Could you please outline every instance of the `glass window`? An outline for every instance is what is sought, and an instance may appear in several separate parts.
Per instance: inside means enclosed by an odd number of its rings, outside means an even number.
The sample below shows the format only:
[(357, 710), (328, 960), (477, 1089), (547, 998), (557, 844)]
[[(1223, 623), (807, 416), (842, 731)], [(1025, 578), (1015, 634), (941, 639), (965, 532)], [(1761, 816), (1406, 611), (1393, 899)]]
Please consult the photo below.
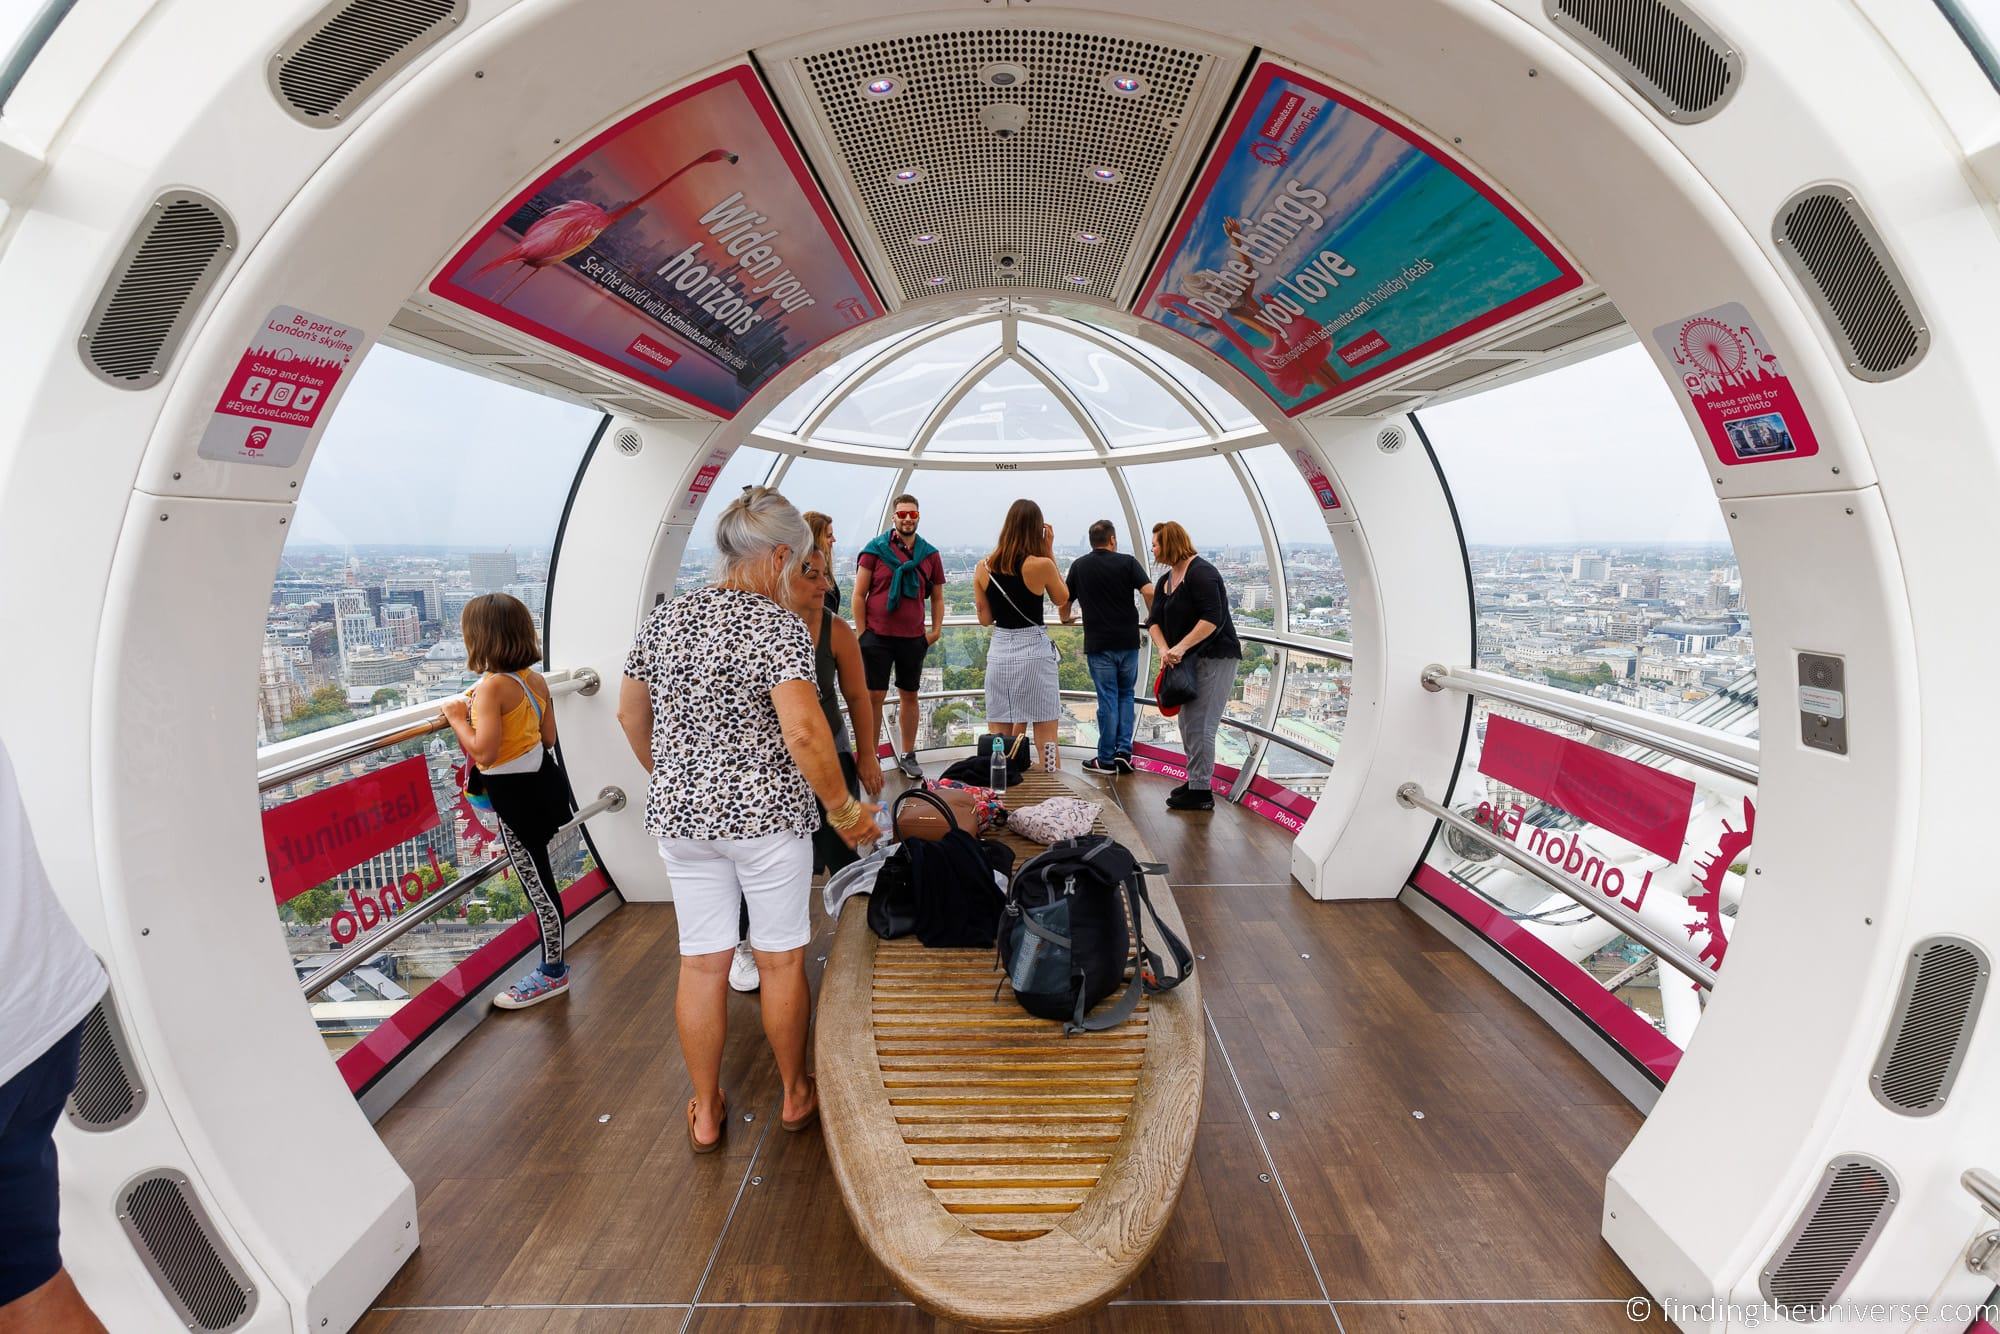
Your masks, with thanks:
[(1018, 327), (1018, 344), (1064, 382), (1085, 406), (1112, 448), (1180, 441), (1207, 436), (1205, 429), (1170, 393), (1136, 364), (1134, 357), (1111, 352), (1078, 336), (1038, 324), (1022, 322)]
[(834, 363), (817, 373), (770, 412), (760, 424), (777, 432), (794, 432), (837, 384), (842, 383), (866, 361), (889, 343), (913, 336), (916, 331), (906, 331), (887, 338), (869, 341), (847, 353)]
[(714, 536), (721, 511), (747, 487), (764, 484), (778, 457), (775, 452), (740, 446), (719, 472), (693, 524), (676, 577), (676, 593), (712, 582), (717, 570)]
[[(1184, 525), (1200, 554), (1215, 566), (1229, 593), (1230, 610), (1239, 635), (1266, 627), (1244, 607), (1262, 601), (1267, 611), (1271, 576), (1267, 554), (1248, 498), (1228, 462), (1218, 455), (1128, 468), (1124, 471), (1147, 532), (1146, 549), (1149, 553), (1151, 524), (1172, 519)], [(1275, 670), (1272, 647), (1243, 638), (1236, 689), (1225, 711), (1227, 716), (1261, 723), (1264, 704), (1249, 702), (1245, 695), (1255, 695), (1254, 676), (1260, 668)], [(1149, 708), (1141, 708), (1136, 739), (1170, 750), (1179, 750), (1177, 724)], [(1250, 734), (1225, 726), (1216, 739), (1218, 763), (1233, 767), (1241, 765), (1250, 752)], [(1152, 681), (1144, 681), (1141, 693), (1150, 693)], [(1151, 567), (1150, 553), (1140, 557)]]
[(1188, 362), (1148, 343), (1104, 326), (1090, 326), (1132, 349), (1136, 355), (1150, 361), (1189, 389), (1226, 431), (1250, 429), (1258, 424), (1256, 416), (1239, 400), (1206, 374)]
[[(1424, 411), (1420, 419), (1453, 491), (1469, 550), (1477, 614), (1479, 666), (1749, 737), (1757, 733), (1757, 686), (1750, 620), (1729, 539), (1703, 460), (1668, 387), (1641, 348), (1633, 347)], [(1720, 954), (1741, 893), (1752, 790), (1719, 775), (1507, 705), (1480, 700), (1450, 805), (1640, 915), (1662, 934)], [(1676, 1045), (1685, 1046), (1700, 1016), (1700, 1003), (1686, 980), (1659, 965), (1612, 922), (1555, 893), (1474, 840), (1449, 830), (1434, 843), (1429, 865), (1481, 900), (1482, 911), (1511, 920), (1593, 976)], [(1671, 855), (1642, 845), (1486, 774), (1481, 761), (1503, 718), (1686, 779), (1693, 788), (1687, 839)]]
[(1755, 685), (1751, 611), (1709, 476), (1669, 389), (1641, 348), (1633, 347), (1424, 411), (1420, 418), (1450, 485), (1468, 544), (1477, 609), (1479, 666), (1664, 714), (1679, 715), (1720, 691)]
[[(1023, 495), (1036, 501), (1056, 533), (1055, 558), (1062, 570), (1087, 551), (1089, 524), (1107, 518), (1119, 526), (1122, 547), (1130, 549), (1124, 516), (1108, 474), (1098, 468), (1033, 470), (996, 475), (987, 472), (918, 470), (907, 489), (919, 497), (923, 513), (921, 531), (940, 547), (948, 575), (946, 590), (948, 616), (973, 616), (972, 567), (991, 550), (1008, 506)], [(983, 688), (988, 631), (982, 627), (950, 628), (926, 665), (925, 691)], [(1081, 646), (1081, 630), (1059, 627), (1053, 604), (1044, 613), (1060, 652), (1059, 679), (1062, 689), (1092, 692)], [(982, 699), (975, 697), (945, 711), (945, 722), (939, 723), (927, 703), (926, 744), (943, 745), (952, 737), (984, 730)], [(1066, 743), (1095, 745), (1095, 699), (1065, 700), (1060, 736)]]
[(370, 351), (327, 427), (306, 477), (273, 583), (260, 659), (259, 743), (282, 740), (395, 707), (456, 692), (469, 682), (458, 620), (465, 601), (479, 592), (506, 591), (524, 600), (540, 627), (550, 554), (573, 477), (602, 417), (593, 411), (380, 346)]
[(825, 512), (833, 521), (835, 539), (834, 572), (843, 586), (843, 609), (851, 611), (845, 600), (850, 596), (855, 563), (861, 549), (881, 531), (889, 488), (896, 472), (890, 468), (873, 468), (831, 460), (803, 458), (794, 460), (780, 481), (780, 490), (799, 510)]
[(1285, 446), (1269, 445), (1248, 450), (1239, 455), (1251, 474), (1272, 523), (1280, 549), (1288, 602), (1289, 631), (1342, 640), (1349, 639), (1351, 624), (1348, 593), (1324, 515)]
[(1937, 0), (1939, 7), (1996, 88), (2000, 88), (2000, 52), (1996, 52), (1992, 39), (1994, 34), (2000, 33), (2000, 0)]
[(949, 413), (925, 448), (942, 453), (1088, 452), (1091, 446), (1074, 414), (1024, 366), (1010, 359), (990, 371)]
[(917, 431), (941, 400), (981, 358), (998, 346), (998, 323), (987, 322), (948, 333), (896, 357), (848, 395), (829, 415), (814, 434), (815, 438), (846, 444), (897, 450), (908, 450)]

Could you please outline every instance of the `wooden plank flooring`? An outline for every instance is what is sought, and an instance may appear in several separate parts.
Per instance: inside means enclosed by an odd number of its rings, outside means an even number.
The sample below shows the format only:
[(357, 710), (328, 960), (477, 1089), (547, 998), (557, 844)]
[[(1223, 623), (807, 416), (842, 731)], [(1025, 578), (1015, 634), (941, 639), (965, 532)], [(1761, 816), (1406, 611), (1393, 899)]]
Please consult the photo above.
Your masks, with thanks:
[[(1641, 1118), (1538, 1019), (1434, 931), (1393, 902), (1316, 904), (1288, 881), (1289, 838), (1278, 828), (1226, 804), (1209, 816), (1165, 812), (1165, 782), (1136, 775), (1107, 784), (1171, 874), (1199, 961), (1209, 1032), (1201, 1127), (1192, 1171), (1166, 1239), (1129, 1291), (1076, 1330), (1384, 1334), (1633, 1330), (1623, 1303), (1640, 1289), (1597, 1234), (1603, 1177)], [(416, 1183), (423, 1244), (358, 1328), (374, 1334), (578, 1334), (694, 1330), (706, 1334), (940, 1330), (947, 1327), (906, 1304), (851, 1230), (819, 1136), (771, 1133), (780, 1100), (753, 997), (732, 997), (723, 1081), (732, 1117), (725, 1151), (699, 1159), (687, 1151), (680, 1110), (690, 1094), (671, 1020), (678, 965), (671, 905), (621, 908), (571, 953), (577, 977), (568, 999), (485, 1022), (379, 1123), (380, 1134)], [(815, 985), (832, 925), (822, 919), (807, 964)]]

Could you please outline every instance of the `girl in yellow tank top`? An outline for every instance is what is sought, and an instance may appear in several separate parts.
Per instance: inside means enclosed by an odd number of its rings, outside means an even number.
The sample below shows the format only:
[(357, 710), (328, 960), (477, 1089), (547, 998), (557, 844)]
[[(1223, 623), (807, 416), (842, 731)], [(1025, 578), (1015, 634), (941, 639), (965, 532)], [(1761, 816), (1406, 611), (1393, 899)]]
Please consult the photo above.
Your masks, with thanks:
[(568, 993), (569, 969), (563, 958), (564, 918), (548, 846), (574, 809), (566, 779), (552, 752), (557, 735), (553, 703), (546, 680), (531, 666), (542, 656), (532, 618), (525, 604), (508, 595), (495, 593), (478, 596), (467, 603), (460, 621), (470, 668), (484, 674), (468, 696), (446, 701), (440, 708), (471, 764), (476, 766), (499, 824), (502, 841), (512, 869), (534, 909), (542, 937), (542, 963), (493, 999), (499, 1008), (519, 1009)]

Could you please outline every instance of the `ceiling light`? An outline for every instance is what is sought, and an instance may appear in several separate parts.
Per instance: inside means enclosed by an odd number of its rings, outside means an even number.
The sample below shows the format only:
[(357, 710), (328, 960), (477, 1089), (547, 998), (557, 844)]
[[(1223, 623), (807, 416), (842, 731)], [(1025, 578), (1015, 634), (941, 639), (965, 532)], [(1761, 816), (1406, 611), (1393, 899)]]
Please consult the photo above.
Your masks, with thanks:
[(900, 79), (892, 75), (885, 75), (864, 82), (861, 86), (862, 93), (870, 98), (885, 99), (901, 94), (904, 86)]
[(1029, 72), (1024, 66), (1012, 63), (996, 63), (982, 68), (978, 75), (981, 81), (992, 87), (999, 88), (1013, 88), (1021, 86), (1028, 80)]
[(929, 233), (921, 233), (910, 237), (912, 245), (928, 245), (936, 243), (939, 239), (937, 235)]
[(1085, 277), (1072, 275), (1066, 277), (1065, 281), (1078, 286), (1088, 285), (1089, 279)]
[(1088, 231), (1080, 231), (1075, 234), (1075, 238), (1078, 242), (1088, 245), (1097, 245), (1103, 243), (1104, 237), (1100, 234)]
[(896, 169), (891, 175), (892, 182), (899, 184), (909, 184), (921, 180), (924, 174), (922, 168), (912, 166)]
[(1102, 183), (1116, 182), (1119, 178), (1119, 172), (1113, 167), (1100, 165), (1089, 168), (1087, 174), (1090, 179)]
[(926, 280), (928, 285), (936, 286), (944, 284), (950, 280), (945, 276), (932, 276)]
[(1104, 75), (1100, 85), (1108, 91), (1120, 96), (1131, 97), (1143, 96), (1148, 90), (1148, 84), (1144, 78), (1135, 74), (1124, 72), (1115, 72)]

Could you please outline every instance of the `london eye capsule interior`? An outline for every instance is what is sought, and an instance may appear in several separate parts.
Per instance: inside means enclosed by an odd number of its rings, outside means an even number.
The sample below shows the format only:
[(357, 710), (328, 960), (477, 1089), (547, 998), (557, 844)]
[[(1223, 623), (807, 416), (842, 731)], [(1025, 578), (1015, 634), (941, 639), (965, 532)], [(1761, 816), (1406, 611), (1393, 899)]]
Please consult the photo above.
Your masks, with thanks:
[[(2000, 1021), (1985, 1011), (2000, 908), (1981, 874), (1996, 629), (1984, 537), (1999, 510), (2000, 14), (1988, 0), (1406, 0), (1398, 4), (743, 5), (671, 12), (629, 0), (38, 0), (0, 22), (0, 727), (22, 818), (1, 809), (0, 965), (73, 930), (103, 968), (62, 1115), (29, 1131), (19, 1082), (66, 1003), (33, 974), (0, 988), (1, 1233), (61, 1262), (64, 1307), (123, 1330), (1223, 1330), (1993, 1329), (2000, 1268)], [(811, 515), (830, 609), (796, 613), (840, 648), (811, 725), (885, 807), (1019, 732), (1011, 809), (1046, 800), (1134, 853), (1153, 898), (1125, 1005), (1096, 1026), (1038, 1017), (1006, 950), (878, 938), (877, 904), (795, 880), (819, 1119), (803, 1126), (782, 998), (720, 991), (663, 808), (699, 807), (705, 838), (743, 838), (765, 786), (803, 796), (821, 759), (723, 760), (694, 782), (658, 737), (708, 697), (640, 680), (701, 618), (675, 614), (744, 579), (740, 515)], [(484, 671), (538, 668), (571, 796), (538, 862), (516, 836), (517, 774), (454, 711)], [(1018, 501), (1034, 502), (1058, 588), (1031, 595)], [(1080, 616), (1086, 557), (1148, 593)], [(503, 663), (488, 617), (505, 611), (533, 643)], [(992, 833), (1020, 863), (1044, 850), (1026, 821)], [(708, 649), (708, 672), (752, 673), (760, 650)], [(46, 1307), (0, 1303), (0, 1330), (42, 1328)], [(726, 1039), (686, 1002), (712, 983)], [(68, 924), (22, 905), (43, 877)], [(1189, 947), (1176, 989), (1160, 925)]]

